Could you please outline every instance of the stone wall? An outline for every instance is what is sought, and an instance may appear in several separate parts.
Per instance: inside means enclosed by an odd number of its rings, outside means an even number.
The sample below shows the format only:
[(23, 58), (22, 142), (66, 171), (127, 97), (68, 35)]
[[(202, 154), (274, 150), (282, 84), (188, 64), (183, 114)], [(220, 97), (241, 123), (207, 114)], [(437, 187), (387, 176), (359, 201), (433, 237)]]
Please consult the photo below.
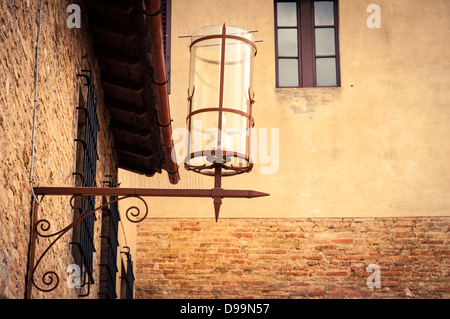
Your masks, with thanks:
[[(101, 186), (106, 174), (116, 174), (116, 162), (112, 154), (108, 115), (104, 108), (101, 88), (98, 81), (100, 77), (93, 54), (90, 38), (86, 26), (86, 15), (81, 1), (43, 1), (39, 55), (38, 85), (34, 160), (31, 155), (35, 81), (36, 53), (39, 19), (40, 0), (0, 0), (0, 298), (24, 298), (30, 226), (31, 192), (29, 179), (32, 162), (34, 166), (33, 177), (34, 186), (76, 186), (73, 174), (75, 167), (75, 142), (77, 127), (77, 112), (75, 108), (79, 102), (83, 81), (75, 75), (85, 68), (93, 70), (98, 104), (98, 117), (100, 129), (98, 136), (97, 184)], [(52, 270), (58, 274), (60, 281), (58, 288), (50, 293), (33, 292), (32, 298), (74, 298), (78, 296), (76, 289), (68, 289), (65, 282), (68, 276), (65, 269), (73, 262), (69, 243), (71, 238), (70, 232), (54, 246), (42, 262), (36, 275), (36, 281), (39, 282), (39, 273)], [(73, 218), (68, 198), (46, 197), (39, 207), (39, 218), (48, 218), (52, 226), (50, 231), (54, 232), (69, 224)], [(69, 28), (66, 23), (68, 4), (79, 4), (81, 8), (81, 28)], [(95, 242), (97, 247), (100, 243), (98, 236), (101, 222), (101, 214), (97, 214)], [(98, 253), (94, 253), (94, 280), (98, 277)], [(48, 241), (40, 238), (38, 253), (47, 246)], [(91, 289), (89, 298), (98, 298), (95, 284)]]
[[(138, 298), (363, 298), (450, 298), (450, 267), (449, 232), (450, 219), (446, 217), (425, 217), (421, 218), (335, 218), (281, 219), (219, 219), (218, 224), (212, 219), (149, 219), (138, 226), (136, 286)], [(368, 273), (367, 266), (378, 264), (380, 287), (368, 287), (367, 280), (371, 276), (370, 283), (376, 284), (376, 267)]]

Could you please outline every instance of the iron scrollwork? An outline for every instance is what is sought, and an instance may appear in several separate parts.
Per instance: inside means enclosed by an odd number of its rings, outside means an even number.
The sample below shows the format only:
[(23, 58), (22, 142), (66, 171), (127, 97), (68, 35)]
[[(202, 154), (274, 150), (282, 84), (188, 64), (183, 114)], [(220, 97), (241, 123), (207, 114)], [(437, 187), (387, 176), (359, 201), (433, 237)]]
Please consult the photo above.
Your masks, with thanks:
[(35, 232), (36, 236), (44, 238), (54, 238), (35, 263), (31, 273), (31, 281), (34, 287), (40, 291), (45, 292), (50, 292), (57, 288), (60, 281), (59, 277), (55, 271), (46, 271), (41, 278), (41, 284), (38, 284), (34, 279), (36, 270), (44, 257), (57, 241), (69, 231), (90, 215), (105, 208), (111, 204), (129, 198), (135, 198), (140, 200), (144, 204), (145, 210), (142, 212), (138, 206), (132, 206), (127, 209), (125, 215), (128, 220), (133, 223), (138, 223), (144, 220), (148, 214), (148, 206), (145, 200), (141, 197), (137, 195), (128, 195), (116, 198), (95, 208), (94, 210), (87, 212), (87, 201), (86, 196), (77, 194), (70, 197), (70, 205), (72, 209), (80, 209), (81, 211), (79, 217), (67, 226), (57, 232), (49, 234), (45, 233), (51, 229), (51, 224), (49, 220), (45, 219), (38, 220), (35, 225)]

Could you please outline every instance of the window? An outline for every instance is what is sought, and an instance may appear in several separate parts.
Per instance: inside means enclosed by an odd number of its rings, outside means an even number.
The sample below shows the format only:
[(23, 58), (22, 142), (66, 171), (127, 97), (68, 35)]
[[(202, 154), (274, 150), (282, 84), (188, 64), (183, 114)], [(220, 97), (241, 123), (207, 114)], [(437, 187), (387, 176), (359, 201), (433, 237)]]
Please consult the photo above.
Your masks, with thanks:
[[(97, 187), (96, 182), (97, 148), (97, 136), (99, 128), (97, 117), (97, 101), (95, 97), (95, 89), (92, 83), (92, 72), (84, 69), (82, 74), (77, 74), (77, 76), (86, 78), (87, 98), (85, 102), (82, 94), (83, 90), (80, 90), (80, 96), (78, 109), (78, 122), (76, 144), (76, 165), (74, 174), (76, 186), (91, 187)], [(93, 276), (93, 254), (95, 250), (94, 243), (94, 228), (95, 214), (91, 214), (82, 220), (81, 223), (73, 228), (72, 243), (73, 247), (72, 251), (75, 262), (80, 266), (81, 274), (82, 287), (87, 286), (87, 295), (79, 295), (86, 296), (89, 294), (89, 286), (94, 283)], [(86, 196), (86, 203), (78, 197), (75, 206), (85, 208), (86, 215), (95, 208), (95, 196)], [(81, 208), (74, 209), (74, 219), (77, 219), (83, 211)]]
[[(117, 249), (119, 245), (118, 238), (118, 233), (120, 217), (118, 209), (118, 202), (112, 202), (109, 206), (104, 208), (102, 212), (102, 236), (101, 234), (102, 242), (101, 246), (100, 281), (100, 290), (99, 294), (108, 299), (117, 299), (116, 288), (116, 279), (118, 270), (117, 259)], [(118, 198), (112, 195), (109, 200), (112, 201)], [(106, 204), (108, 200), (105, 196), (102, 203)], [(110, 187), (115, 187), (111, 181)]]
[(276, 52), (276, 87), (324, 87), (340, 85), (339, 61), (338, 30), (338, 14), (337, 1), (317, 1), (311, 0), (283, 1), (275, 0), (275, 30)]

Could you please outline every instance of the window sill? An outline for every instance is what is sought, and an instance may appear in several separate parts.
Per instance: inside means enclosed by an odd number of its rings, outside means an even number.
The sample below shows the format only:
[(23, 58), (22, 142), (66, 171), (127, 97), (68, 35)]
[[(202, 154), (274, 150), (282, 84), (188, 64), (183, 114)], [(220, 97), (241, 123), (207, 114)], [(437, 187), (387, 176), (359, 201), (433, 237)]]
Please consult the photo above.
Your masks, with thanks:
[(341, 88), (341, 86), (321, 86), (319, 87), (277, 87), (275, 88), (276, 92), (289, 90), (294, 91), (300, 90), (301, 91), (333, 91)]

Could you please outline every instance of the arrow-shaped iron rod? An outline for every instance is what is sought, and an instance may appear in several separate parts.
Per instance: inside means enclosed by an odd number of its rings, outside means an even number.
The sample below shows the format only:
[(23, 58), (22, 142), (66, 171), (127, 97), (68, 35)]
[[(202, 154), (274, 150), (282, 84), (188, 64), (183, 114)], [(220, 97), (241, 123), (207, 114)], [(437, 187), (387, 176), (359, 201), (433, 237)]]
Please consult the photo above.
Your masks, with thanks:
[[(217, 193), (213, 193), (213, 189), (162, 189), (140, 188), (109, 188), (87, 187), (35, 187), (33, 190), (36, 195), (41, 195), (50, 196), (54, 195), (67, 196), (79, 195), (92, 196), (129, 196), (152, 197), (217, 197)], [(254, 198), (258, 197), (269, 196), (269, 194), (267, 193), (251, 190), (231, 190), (223, 189), (221, 192), (220, 197), (225, 198)]]

